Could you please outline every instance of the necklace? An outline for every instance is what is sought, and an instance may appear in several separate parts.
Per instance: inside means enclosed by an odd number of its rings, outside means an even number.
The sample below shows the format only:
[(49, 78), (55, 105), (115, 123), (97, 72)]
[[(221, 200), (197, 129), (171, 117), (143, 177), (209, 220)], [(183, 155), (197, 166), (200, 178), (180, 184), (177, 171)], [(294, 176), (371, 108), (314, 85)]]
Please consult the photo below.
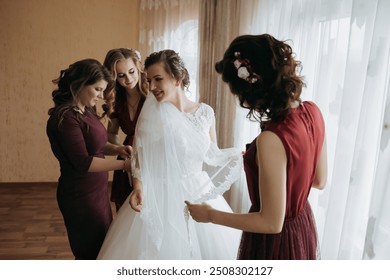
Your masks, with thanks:
[(141, 97), (142, 96), (138, 95), (138, 99), (137, 100), (133, 105), (129, 102), (127, 103), (130, 108), (134, 111), (136, 111), (137, 108)]
[(138, 94), (138, 99), (133, 105), (128, 101), (127, 100), (128, 110), (129, 116), (131, 121), (133, 120), (137, 112), (137, 108), (142, 95)]
[(83, 110), (77, 106), (73, 107), (73, 110), (79, 113), (84, 114), (85, 109)]

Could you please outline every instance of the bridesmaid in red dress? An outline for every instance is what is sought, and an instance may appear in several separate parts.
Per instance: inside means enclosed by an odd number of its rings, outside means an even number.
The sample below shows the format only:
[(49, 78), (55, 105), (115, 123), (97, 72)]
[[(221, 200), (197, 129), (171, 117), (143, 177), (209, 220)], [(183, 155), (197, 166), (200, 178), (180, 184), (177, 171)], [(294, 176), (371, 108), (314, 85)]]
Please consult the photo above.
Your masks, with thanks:
[[(121, 145), (119, 138), (119, 128), (123, 131), (126, 137), (122, 145), (132, 145), (137, 121), (148, 91), (148, 86), (146, 74), (143, 70), (140, 53), (136, 50), (125, 48), (119, 48), (108, 51), (105, 58), (104, 64), (110, 71), (116, 81), (115, 86), (115, 100), (114, 111), (110, 116), (110, 121), (107, 128), (108, 138), (109, 142), (116, 145)], [(115, 203), (117, 212), (133, 189), (127, 172), (118, 171), (114, 171), (111, 193), (111, 201)], [(122, 159), (120, 156), (118, 159)]]
[(237, 96), (242, 107), (249, 109), (248, 116), (256, 118), (260, 123), (262, 131), (251, 144), (247, 144), (247, 150), (244, 156), (244, 163), (251, 203), (251, 207), (248, 214), (237, 214), (218, 211), (207, 205), (198, 205), (187, 202), (192, 217), (199, 222), (210, 222), (244, 230), (242, 237), (237, 259), (261, 259), (278, 260), (300, 259), (305, 260), (318, 258), (317, 236), (313, 214), (308, 201), (308, 197), (312, 187), (322, 189), (326, 183), (327, 173), (327, 163), (324, 122), (319, 108), (312, 102), (302, 102), (300, 96), (304, 84), (302, 78), (296, 73), (300, 62), (294, 59), (291, 46), (267, 34), (262, 35), (242, 35), (233, 40), (224, 55), (223, 59), (216, 64), (216, 70), (228, 84), (233, 94)]
[(108, 171), (115, 170), (130, 170), (130, 160), (107, 159), (104, 155), (121, 155), (126, 158), (130, 156), (130, 146), (118, 146), (108, 143), (106, 130), (95, 110), (95, 106), (99, 98), (105, 98), (108, 110), (110, 107), (114, 82), (110, 74), (106, 68), (95, 59), (86, 59), (73, 63), (67, 70), (62, 70), (58, 79), (52, 81), (59, 87), (52, 92), (54, 107), (49, 110), (49, 117), (46, 129), (53, 153), (60, 163), (60, 174), (57, 192), (57, 201), (65, 223), (71, 248), (76, 259), (96, 259), (112, 219), (112, 214), (108, 194)]

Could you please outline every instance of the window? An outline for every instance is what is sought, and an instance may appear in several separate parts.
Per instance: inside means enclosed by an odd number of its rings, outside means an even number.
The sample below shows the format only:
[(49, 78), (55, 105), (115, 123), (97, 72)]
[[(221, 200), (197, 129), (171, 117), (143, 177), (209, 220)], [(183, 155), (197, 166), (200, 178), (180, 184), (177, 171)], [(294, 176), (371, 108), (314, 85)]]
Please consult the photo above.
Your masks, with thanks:
[(175, 50), (179, 53), (181, 57), (184, 61), (187, 69), (189, 72), (190, 78), (189, 97), (192, 101), (196, 101), (198, 97), (197, 86), (198, 60), (198, 20), (190, 20), (181, 24), (175, 31), (173, 36), (174, 40), (173, 45)]

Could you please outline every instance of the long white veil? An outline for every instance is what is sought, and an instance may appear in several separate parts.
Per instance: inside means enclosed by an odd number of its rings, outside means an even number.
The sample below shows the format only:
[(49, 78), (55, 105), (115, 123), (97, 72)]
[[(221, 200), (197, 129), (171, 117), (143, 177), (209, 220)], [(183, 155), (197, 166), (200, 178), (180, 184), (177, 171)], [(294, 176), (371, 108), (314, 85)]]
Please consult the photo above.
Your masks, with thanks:
[(144, 200), (140, 216), (145, 226), (145, 230), (142, 240), (146, 252), (144, 258), (151, 259), (159, 251), (164, 239), (169, 234), (178, 242), (189, 239), (188, 230), (186, 223), (186, 209), (184, 200), (199, 203), (215, 198), (229, 189), (232, 183), (238, 179), (242, 170), (242, 156), (240, 151), (236, 149), (220, 149), (210, 141), (209, 132), (201, 122), (209, 122), (209, 117), (193, 118), (187, 114), (179, 111), (173, 104), (167, 102), (159, 103), (152, 94), (149, 94), (138, 119), (133, 148), (133, 176), (141, 180), (144, 194)]

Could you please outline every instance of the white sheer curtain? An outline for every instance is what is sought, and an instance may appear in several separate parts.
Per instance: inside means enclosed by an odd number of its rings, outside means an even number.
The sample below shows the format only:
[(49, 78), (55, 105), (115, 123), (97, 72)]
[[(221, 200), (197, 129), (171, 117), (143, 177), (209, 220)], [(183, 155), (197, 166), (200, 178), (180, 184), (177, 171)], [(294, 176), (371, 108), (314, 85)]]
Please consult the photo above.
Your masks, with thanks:
[[(214, 69), (215, 62), (221, 59), (224, 51), (226, 47), (230, 42), (239, 32), (239, 26), (237, 23), (241, 21), (241, 15), (240, 8), (242, 4), (242, 0), (200, 0), (200, 15), (199, 19), (200, 23), (199, 33), (200, 43), (199, 88), (200, 100), (210, 105), (215, 110), (218, 145), (222, 148), (226, 148), (234, 146), (245, 151), (245, 146), (241, 144), (242, 140), (240, 136), (243, 128), (238, 125), (234, 126), (235, 119), (245, 119), (245, 112), (239, 109), (235, 97), (229, 92), (228, 87), (221, 79)], [(234, 183), (230, 189), (225, 195), (227, 201), (235, 212), (247, 212), (250, 206), (246, 183), (245, 175), (243, 171), (240, 180)], [(252, 131), (249, 126), (244, 126), (248, 134)], [(238, 113), (241, 118), (236, 117)], [(253, 125), (258, 127), (258, 123)]]
[[(390, 92), (389, 88), (390, 72), (390, 0), (264, 0), (258, 1), (248, 0), (242, 2), (240, 32), (253, 34), (268, 33), (281, 40), (289, 39), (297, 58), (302, 61), (303, 66), (302, 73), (305, 77), (307, 87), (303, 93), (303, 100), (314, 100), (323, 112), (326, 124), (329, 167), (328, 185), (324, 191), (313, 191), (310, 197), (317, 224), (321, 248), (322, 259), (390, 259), (390, 193), (389, 186), (390, 150), (389, 146), (390, 128)], [(240, 145), (251, 140), (251, 136), (237, 132), (237, 138), (241, 141)], [(236, 120), (237, 126), (242, 127), (250, 124), (238, 115)]]
[(165, 49), (172, 49), (179, 53), (185, 64), (189, 72), (191, 81), (190, 82), (189, 95), (190, 99), (195, 100), (198, 98), (197, 93), (197, 82), (196, 84), (198, 69), (198, 30), (199, 0), (140, 0), (139, 23), (140, 23), (139, 42), (140, 50), (143, 59), (153, 52)]

